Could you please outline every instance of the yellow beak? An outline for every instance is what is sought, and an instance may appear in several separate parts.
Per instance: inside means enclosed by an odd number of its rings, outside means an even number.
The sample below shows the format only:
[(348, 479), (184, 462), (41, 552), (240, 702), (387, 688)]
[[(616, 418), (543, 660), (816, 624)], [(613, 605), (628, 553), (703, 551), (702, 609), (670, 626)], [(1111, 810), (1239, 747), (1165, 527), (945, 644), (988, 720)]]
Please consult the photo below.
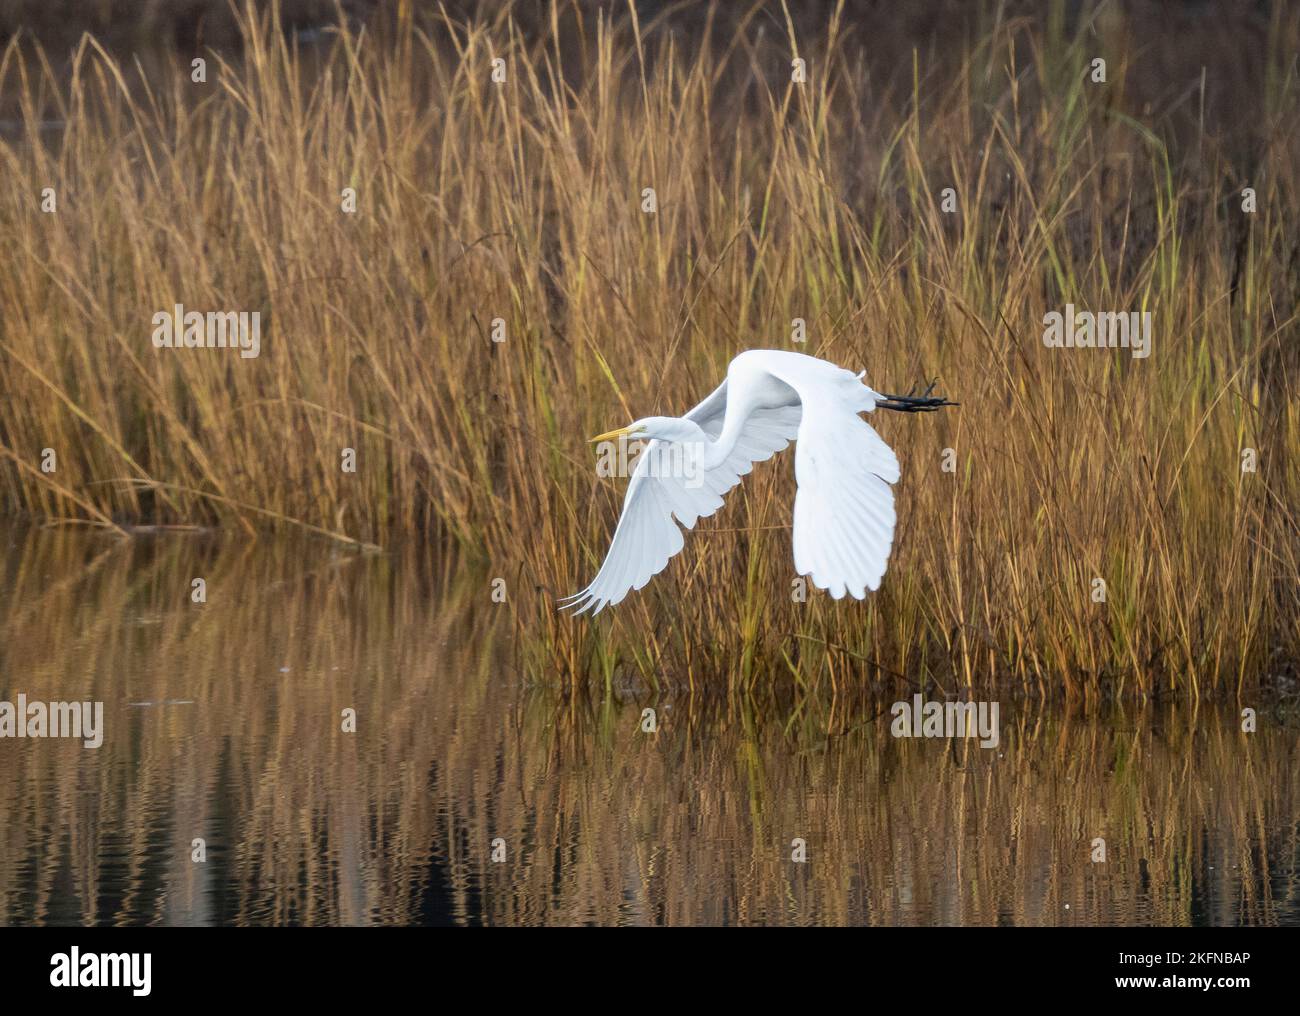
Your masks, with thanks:
[(590, 443), (598, 443), (619, 438), (626, 435), (630, 435), (633, 427), (630, 425), (625, 427), (598, 435), (590, 439)]

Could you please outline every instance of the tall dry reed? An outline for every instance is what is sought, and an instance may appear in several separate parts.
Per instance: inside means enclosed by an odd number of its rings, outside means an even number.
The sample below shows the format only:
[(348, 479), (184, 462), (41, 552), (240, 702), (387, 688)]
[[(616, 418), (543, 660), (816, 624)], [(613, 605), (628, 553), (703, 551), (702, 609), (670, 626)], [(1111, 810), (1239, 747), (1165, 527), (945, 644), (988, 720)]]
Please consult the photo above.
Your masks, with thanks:
[[(122, 532), (139, 523), (216, 524), (249, 534), (282, 527), (385, 548), (412, 534), (460, 548), (464, 565), (505, 581), (528, 672), (558, 682), (641, 680), (692, 687), (835, 686), (932, 680), (949, 689), (999, 683), (1035, 694), (1232, 696), (1293, 680), (1300, 651), (1300, 419), (1296, 406), (1298, 11), (1282, 3), (1225, 24), (1220, 11), (1159, 25), (1141, 3), (1022, 15), (1020, 6), (938, 4), (940, 29), (919, 40), (881, 9), (856, 22), (834, 8), (812, 26), (777, 5), (711, 8), (688, 23), (560, 3), (543, 19), (507, 6), (467, 19), (402, 4), (370, 30), (349, 21), (314, 43), (282, 29), (273, 7), (239, 13), (239, 46), (205, 49), (207, 83), (193, 82), (189, 54), (166, 49), (129, 59), (86, 38), (68, 55), (14, 39), (0, 58), (0, 309), (0, 497), (10, 510)], [(939, 416), (874, 420), (903, 462), (896, 543), (883, 589), (864, 603), (795, 598), (788, 532), (793, 485), (789, 458), (757, 469), (663, 575), (597, 622), (556, 615), (553, 597), (576, 590), (598, 567), (615, 520), (623, 484), (598, 477), (584, 437), (646, 414), (682, 412), (712, 390), (733, 354), (750, 347), (799, 348), (859, 370), (885, 391), (937, 374), (961, 408)], [(188, 309), (260, 311), (265, 324), (261, 356), (152, 348), (151, 316), (180, 302)], [(1044, 348), (1043, 315), (1066, 306), (1153, 314), (1153, 355)], [(807, 83), (790, 81), (793, 56), (807, 60)], [(807, 344), (792, 344), (792, 319), (807, 321)], [(358, 472), (342, 471), (343, 448), (356, 449)], [(356, 189), (356, 214), (341, 210), (343, 189)], [(1107, 59), (1106, 82), (1091, 80), (1096, 56)], [(643, 189), (655, 189), (657, 212), (642, 212)], [(57, 472), (40, 469), (45, 448), (56, 450)]]

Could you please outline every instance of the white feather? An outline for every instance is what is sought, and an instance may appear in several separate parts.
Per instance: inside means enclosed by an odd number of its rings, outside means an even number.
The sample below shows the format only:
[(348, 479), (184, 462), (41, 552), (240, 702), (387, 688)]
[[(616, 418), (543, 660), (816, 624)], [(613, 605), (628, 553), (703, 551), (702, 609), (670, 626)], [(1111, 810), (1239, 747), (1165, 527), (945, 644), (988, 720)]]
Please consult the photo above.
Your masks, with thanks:
[(757, 462), (767, 460), (797, 438), (795, 466), (798, 489), (794, 508), (793, 545), (795, 570), (838, 599), (848, 594), (860, 599), (880, 586), (892, 545), (895, 511), (891, 485), (900, 478), (896, 455), (858, 413), (875, 410), (879, 396), (852, 373), (822, 360), (792, 352), (760, 350), (740, 354), (729, 366), (727, 379), (684, 418), (698, 425), (712, 443), (718, 441), (727, 427), (736, 434), (734, 444), (722, 462), (693, 479), (653, 465), (670, 448), (664, 440), (651, 440), (634, 468), (608, 555), (591, 584), (569, 600), (578, 613), (597, 612), (624, 599), (630, 590), (642, 588), (684, 546), (679, 524), (688, 529), (723, 506), (723, 498)]

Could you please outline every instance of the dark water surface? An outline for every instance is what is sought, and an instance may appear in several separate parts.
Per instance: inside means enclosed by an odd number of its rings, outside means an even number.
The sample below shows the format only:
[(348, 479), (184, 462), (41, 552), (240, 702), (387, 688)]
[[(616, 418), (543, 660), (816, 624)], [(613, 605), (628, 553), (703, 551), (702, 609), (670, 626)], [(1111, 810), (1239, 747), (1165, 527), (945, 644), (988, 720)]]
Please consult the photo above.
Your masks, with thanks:
[[(1300, 925), (1300, 729), (1277, 704), (1259, 703), (1259, 731), (1243, 735), (1237, 708), (1080, 710), (1002, 702), (999, 747), (985, 751), (971, 740), (891, 738), (887, 706), (812, 699), (784, 711), (747, 701), (574, 699), (526, 678), (512, 661), (519, 636), (507, 605), (493, 604), (484, 577), (459, 575), (427, 547), (363, 557), (321, 543), (277, 540), (248, 543), (175, 533), (122, 543), (84, 531), (0, 533), (0, 701), (103, 701), (103, 745), (93, 750), (71, 740), (0, 738), (0, 924), (1016, 924)], [(655, 707), (659, 732), (641, 732), (642, 708)], [(193, 578), (206, 580), (207, 603), (190, 602)], [(1095, 838), (1105, 839), (1106, 862), (1092, 862)], [(356, 732), (342, 730), (346, 709), (356, 710)], [(790, 859), (801, 839), (807, 862)]]

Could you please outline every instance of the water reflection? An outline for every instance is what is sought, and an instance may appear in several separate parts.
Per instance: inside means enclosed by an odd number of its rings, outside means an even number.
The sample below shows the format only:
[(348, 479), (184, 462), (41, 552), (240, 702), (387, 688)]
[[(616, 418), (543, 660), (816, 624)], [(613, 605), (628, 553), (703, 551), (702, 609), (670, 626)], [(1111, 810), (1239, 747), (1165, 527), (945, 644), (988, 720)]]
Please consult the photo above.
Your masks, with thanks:
[[(201, 535), (161, 535), (120, 544), (89, 533), (45, 531), (4, 535), (0, 582), (0, 699), (103, 700), (107, 731), (97, 751), (70, 741), (0, 739), (0, 924), (364, 924), (397, 923), (576, 924), (1298, 924), (1297, 737), (1276, 709), (1261, 707), (1259, 733), (1242, 735), (1235, 711), (1132, 709), (1095, 715), (1003, 702), (1001, 745), (987, 752), (966, 741), (893, 740), (879, 702), (619, 701), (563, 696), (519, 672), (512, 650), (519, 636), (507, 606), (492, 603), (484, 576), (463, 574), (426, 548), (366, 557), (307, 541), (228, 542)], [(656, 706), (660, 732), (640, 731), (643, 706)], [(191, 603), (192, 579), (206, 580), (207, 603)], [(1105, 838), (1106, 863), (1090, 862), (1095, 837)], [(808, 863), (791, 863), (794, 840), (806, 841)], [(356, 733), (342, 730), (346, 709), (356, 710)], [(493, 840), (505, 849), (505, 863), (491, 862)], [(192, 860), (199, 838), (207, 860)]]

